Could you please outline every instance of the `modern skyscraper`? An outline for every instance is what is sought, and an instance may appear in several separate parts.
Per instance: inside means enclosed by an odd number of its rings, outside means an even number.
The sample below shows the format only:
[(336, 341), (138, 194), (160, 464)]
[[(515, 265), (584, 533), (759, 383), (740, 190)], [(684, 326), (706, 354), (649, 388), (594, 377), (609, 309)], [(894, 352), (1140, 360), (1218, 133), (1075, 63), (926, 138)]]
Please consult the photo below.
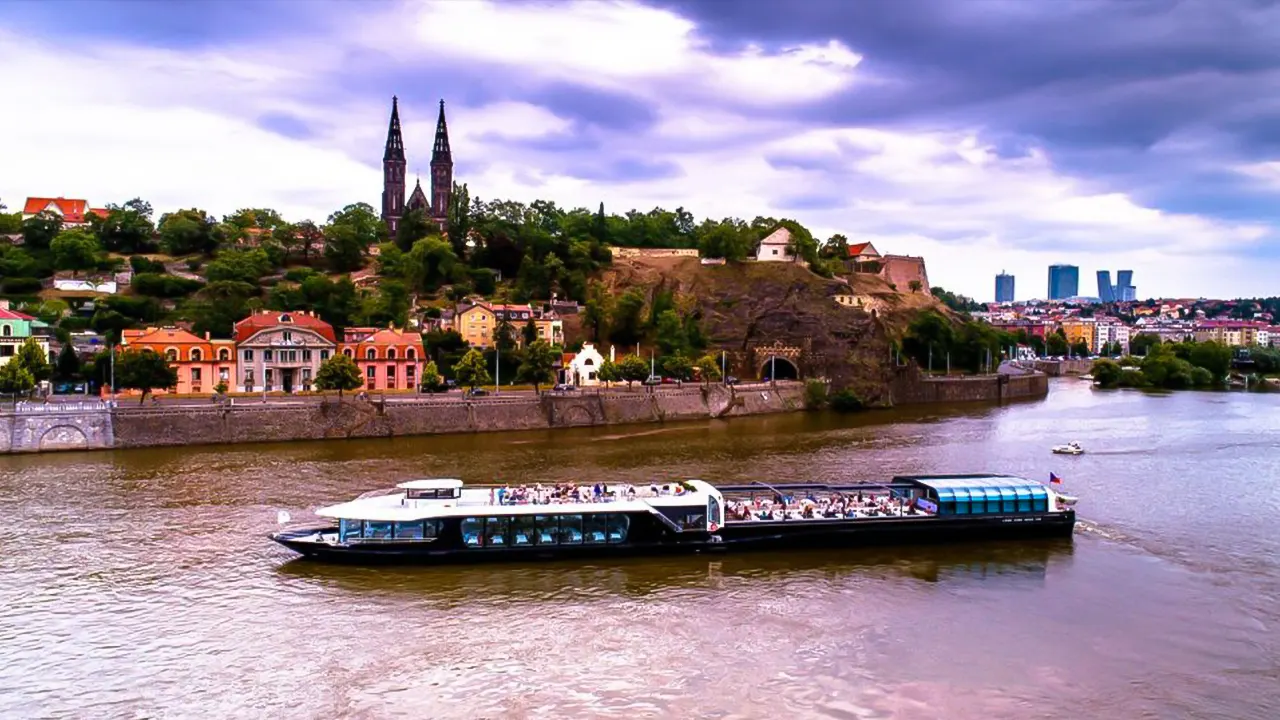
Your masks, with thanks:
[(1049, 270), (1049, 281), (1048, 296), (1050, 300), (1060, 300), (1077, 296), (1079, 292), (1079, 270), (1077, 266), (1071, 265), (1050, 265)]
[(1115, 288), (1115, 299), (1118, 301), (1132, 301), (1136, 300), (1136, 288), (1132, 283), (1133, 270), (1121, 270), (1117, 272), (1117, 280)]
[(1099, 270), (1097, 273), (1097, 290), (1100, 301), (1104, 303), (1112, 303), (1117, 299), (1114, 286), (1111, 284), (1110, 271), (1106, 270)]
[(1003, 272), (997, 275), (995, 281), (995, 299), (997, 303), (1008, 303), (1014, 301), (1015, 293), (1015, 277)]

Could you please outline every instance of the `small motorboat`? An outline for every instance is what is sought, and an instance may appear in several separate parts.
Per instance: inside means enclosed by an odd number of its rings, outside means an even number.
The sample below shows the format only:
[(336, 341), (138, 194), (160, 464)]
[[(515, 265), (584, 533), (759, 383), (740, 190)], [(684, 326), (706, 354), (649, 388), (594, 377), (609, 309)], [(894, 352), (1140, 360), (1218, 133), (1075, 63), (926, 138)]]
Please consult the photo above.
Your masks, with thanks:
[(1056, 446), (1051, 449), (1054, 454), (1075, 455), (1079, 455), (1085, 452), (1081, 445), (1075, 442), (1072, 442), (1065, 445)]

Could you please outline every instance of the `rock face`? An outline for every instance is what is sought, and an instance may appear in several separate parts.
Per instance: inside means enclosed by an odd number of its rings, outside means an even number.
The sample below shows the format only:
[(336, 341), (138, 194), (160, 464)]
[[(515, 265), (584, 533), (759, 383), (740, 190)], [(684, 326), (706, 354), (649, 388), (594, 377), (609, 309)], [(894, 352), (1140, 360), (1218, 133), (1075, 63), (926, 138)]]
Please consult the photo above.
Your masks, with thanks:
[[(850, 388), (868, 403), (888, 403), (888, 388), (893, 378), (890, 332), (901, 331), (917, 312), (937, 305), (930, 295), (894, 292), (882, 278), (858, 275), (849, 278), (823, 279), (800, 264), (747, 262), (705, 266), (693, 258), (618, 258), (601, 280), (617, 294), (639, 287), (650, 300), (660, 291), (672, 291), (681, 310), (699, 312), (712, 349), (728, 353), (730, 372), (745, 380), (763, 377), (775, 366), (779, 379), (794, 370), (802, 377), (827, 377), (835, 388)], [(846, 305), (836, 301), (837, 295), (853, 300)]]

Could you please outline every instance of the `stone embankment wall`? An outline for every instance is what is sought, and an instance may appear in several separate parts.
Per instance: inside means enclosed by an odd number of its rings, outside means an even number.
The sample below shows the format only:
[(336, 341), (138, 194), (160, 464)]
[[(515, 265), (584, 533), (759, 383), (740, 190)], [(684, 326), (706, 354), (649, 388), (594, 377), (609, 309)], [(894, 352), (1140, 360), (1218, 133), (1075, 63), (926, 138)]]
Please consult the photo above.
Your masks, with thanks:
[(1039, 360), (1035, 364), (1037, 370), (1050, 376), (1075, 375), (1087, 374), (1092, 366), (1092, 360)]
[(96, 401), (88, 403), (27, 403), (12, 409), (0, 411), (0, 453), (16, 453), (61, 450), (106, 449), (114, 446), (112, 417), (107, 406)]
[(912, 368), (904, 368), (895, 378), (890, 388), (891, 400), (894, 405), (905, 405), (931, 403), (986, 402), (1001, 402), (1011, 400), (1044, 398), (1048, 393), (1048, 376), (1044, 374), (962, 376), (938, 378), (926, 378)]
[(803, 410), (803, 386), (798, 383), (773, 387), (765, 386), (736, 389), (717, 387), (642, 392), (608, 391), (558, 395), (499, 397), (469, 400), (443, 398), (406, 402), (329, 401), (295, 405), (249, 404), (201, 407), (120, 407), (114, 414), (114, 448), (380, 437), (471, 432), (510, 431), (613, 424), (690, 420)]

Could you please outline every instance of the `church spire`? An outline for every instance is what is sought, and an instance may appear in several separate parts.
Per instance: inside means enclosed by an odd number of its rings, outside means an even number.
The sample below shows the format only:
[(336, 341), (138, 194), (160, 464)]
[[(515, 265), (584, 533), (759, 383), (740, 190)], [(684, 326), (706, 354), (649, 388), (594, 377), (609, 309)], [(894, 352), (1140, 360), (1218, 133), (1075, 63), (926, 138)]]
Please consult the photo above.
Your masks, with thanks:
[(395, 232), (400, 218), (403, 214), (405, 198), (405, 169), (406, 163), (398, 109), (398, 98), (393, 95), (393, 104), (383, 161), (384, 171), (384, 188), (382, 200), (382, 218), (391, 233)]
[(442, 98), (439, 107), (439, 113), (431, 163), (431, 213), (433, 218), (442, 225), (446, 222), (451, 198), (453, 181), (453, 166), (444, 109), (444, 102)]
[(432, 163), (441, 162), (452, 162), (446, 121), (444, 109), (444, 99), (439, 101), (439, 112), (433, 150)]

